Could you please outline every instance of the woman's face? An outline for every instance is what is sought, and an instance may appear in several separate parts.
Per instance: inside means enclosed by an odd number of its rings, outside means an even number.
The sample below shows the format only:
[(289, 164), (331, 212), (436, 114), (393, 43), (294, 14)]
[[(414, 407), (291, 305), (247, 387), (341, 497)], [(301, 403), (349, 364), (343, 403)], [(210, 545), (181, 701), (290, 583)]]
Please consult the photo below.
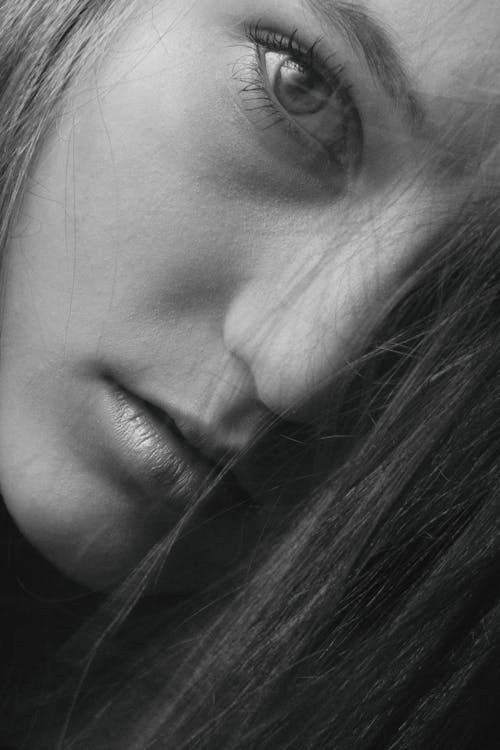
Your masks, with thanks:
[(207, 571), (230, 569), (240, 552), (255, 544), (265, 522), (270, 485), (296, 481), (303, 470), (293, 435), (277, 430), (280, 454), (296, 458), (275, 460), (255, 440), (270, 418), (279, 417), (313, 430), (320, 423), (327, 384), (349, 358), (422, 245), (451, 213), (464, 184), (492, 148), (498, 129), (498, 106), (492, 82), (498, 79), (500, 15), (498, 0), (458, 3), (454, 0), (369, 0), (358, 5), (327, 0), (160, 0), (140, 9), (109, 51), (104, 65), (88, 74), (64, 103), (63, 112), (35, 163), (5, 262), (5, 295), (0, 368), (0, 471), (2, 495), (21, 529), (62, 571), (91, 586), (104, 587), (121, 577), (179, 518), (210, 480), (213, 462), (248, 450), (234, 472), (254, 503), (243, 500), (230, 483), (210, 501), (216, 521), (204, 516), (181, 544), (167, 586), (183, 589), (209, 577)]

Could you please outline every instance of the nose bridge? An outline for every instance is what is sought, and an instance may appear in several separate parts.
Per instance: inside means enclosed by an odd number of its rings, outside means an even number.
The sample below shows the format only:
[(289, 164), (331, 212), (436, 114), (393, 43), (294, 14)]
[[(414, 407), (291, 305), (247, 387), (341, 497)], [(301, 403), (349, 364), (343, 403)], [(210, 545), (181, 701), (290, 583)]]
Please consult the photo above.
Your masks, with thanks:
[[(443, 220), (448, 203), (437, 199), (440, 194), (432, 192), (417, 179), (410, 188), (394, 198), (391, 191), (380, 205), (367, 202), (366, 211), (352, 217), (344, 216), (346, 227), (336, 224), (319, 231), (315, 245), (308, 245), (304, 260), (301, 252), (292, 245), (287, 255), (272, 261), (271, 273), (257, 270), (231, 301), (224, 322), (225, 347), (243, 361), (252, 375), (258, 397), (272, 412), (310, 423), (318, 420), (318, 408), (323, 411), (330, 384), (339, 374), (351, 367), (352, 360), (371, 331), (415, 258), (415, 249), (422, 247)], [(433, 213), (430, 220), (428, 208), (432, 199)]]
[(334, 281), (326, 266), (317, 263), (314, 268), (295, 274), (285, 274), (286, 279), (263, 277), (252, 280), (233, 300), (225, 318), (224, 335), (226, 348), (244, 362), (252, 374), (258, 397), (270, 411), (281, 416), (311, 422), (316, 418), (314, 403), (318, 394), (322, 392), (344, 362), (346, 354), (345, 338), (348, 322), (340, 288), (333, 289)]

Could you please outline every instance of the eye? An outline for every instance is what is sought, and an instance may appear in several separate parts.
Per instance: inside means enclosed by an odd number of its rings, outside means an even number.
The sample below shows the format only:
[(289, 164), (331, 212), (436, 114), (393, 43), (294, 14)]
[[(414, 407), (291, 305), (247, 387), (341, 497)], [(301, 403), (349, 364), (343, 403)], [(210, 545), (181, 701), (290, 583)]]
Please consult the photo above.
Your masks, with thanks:
[(288, 124), (288, 130), (323, 159), (327, 158), (328, 164), (351, 174), (357, 171), (361, 160), (363, 139), (361, 121), (349, 87), (343, 80), (344, 72), (343, 67), (333, 63), (333, 57), (326, 61), (321, 58), (317, 50), (318, 42), (304, 50), (297, 40), (297, 31), (289, 37), (255, 26), (247, 32), (255, 45), (256, 55), (255, 76), (244, 89), (247, 94), (258, 94), (252, 98), (256, 104), (271, 113), (274, 121)]
[(268, 52), (263, 54), (265, 67), (273, 91), (277, 99), (286, 111), (296, 116), (305, 116), (315, 114), (326, 108), (332, 108), (332, 99), (334, 93), (331, 87), (322, 76), (304, 65), (280, 53)]

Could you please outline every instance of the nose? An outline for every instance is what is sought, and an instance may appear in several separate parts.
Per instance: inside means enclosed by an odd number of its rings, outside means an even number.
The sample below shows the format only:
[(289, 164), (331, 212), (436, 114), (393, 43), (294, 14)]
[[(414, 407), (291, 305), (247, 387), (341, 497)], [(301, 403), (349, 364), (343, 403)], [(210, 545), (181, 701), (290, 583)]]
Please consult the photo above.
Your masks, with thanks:
[[(366, 326), (366, 306), (368, 302), (361, 268), (352, 259), (349, 274), (320, 265), (308, 273), (280, 284), (276, 279), (255, 279), (244, 288), (232, 302), (226, 316), (224, 330), (225, 345), (232, 354), (242, 360), (252, 374), (258, 398), (270, 411), (283, 418), (313, 424), (323, 415), (327, 393), (329, 409), (335, 406), (331, 393), (332, 382), (346, 364), (356, 345), (356, 340)], [(372, 309), (377, 295), (373, 289), (370, 305)]]
[(450, 203), (445, 194), (418, 178), (396, 196), (391, 186), (376, 202), (368, 201), (365, 208), (359, 207), (351, 215), (347, 210), (341, 219), (326, 219), (305, 247), (295, 246), (293, 236), (285, 236), (277, 249), (265, 250), (270, 265), (258, 266), (230, 301), (224, 320), (224, 346), (242, 361), (251, 373), (257, 397), (270, 411), (283, 418), (316, 426), (319, 418), (323, 426), (336, 412), (335, 384), (352, 371), (353, 363), (417, 258), (416, 251), (424, 246), (444, 222)]

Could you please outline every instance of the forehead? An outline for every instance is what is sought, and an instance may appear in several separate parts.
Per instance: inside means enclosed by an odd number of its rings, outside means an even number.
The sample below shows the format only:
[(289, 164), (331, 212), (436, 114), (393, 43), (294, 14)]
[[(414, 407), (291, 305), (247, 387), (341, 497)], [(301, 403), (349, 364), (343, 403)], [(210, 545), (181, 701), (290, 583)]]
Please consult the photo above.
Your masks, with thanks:
[[(500, 3), (496, 0), (366, 0), (360, 5), (383, 24), (394, 39), (417, 84), (429, 95), (442, 93), (445, 86), (449, 95), (473, 95), (475, 87), (487, 90), (490, 96), (499, 92), (498, 77), (500, 70)], [(327, 6), (331, 0), (324, 0)]]

